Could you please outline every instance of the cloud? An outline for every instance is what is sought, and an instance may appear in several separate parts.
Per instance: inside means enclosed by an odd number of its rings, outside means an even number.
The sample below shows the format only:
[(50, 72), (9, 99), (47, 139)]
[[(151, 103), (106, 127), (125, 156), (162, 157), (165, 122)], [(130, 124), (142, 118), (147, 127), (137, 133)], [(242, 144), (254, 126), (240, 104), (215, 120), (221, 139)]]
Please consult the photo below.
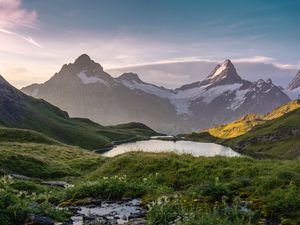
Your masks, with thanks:
[(20, 0), (0, 0), (0, 28), (7, 29), (12, 29), (18, 27), (36, 28), (37, 26), (37, 15), (36, 11), (29, 11), (23, 8), (22, 7), (22, 1)]
[(254, 57), (242, 58), (236, 59), (232, 59), (232, 61), (239, 63), (270, 63), (274, 61), (274, 58), (272, 58), (264, 56), (252, 56)]
[(231, 60), (234, 61), (236, 63), (267, 63), (272, 64), (276, 67), (282, 69), (289, 69), (293, 70), (296, 69), (300, 69), (300, 61), (299, 61), (294, 64), (286, 64), (280, 63), (273, 58), (264, 56), (252, 56), (254, 57), (245, 58), (235, 59)]
[(295, 63), (297, 64), (288, 64), (274, 63), (275, 66), (282, 69), (295, 69), (299, 70), (300, 68), (300, 62)]
[(29, 36), (21, 36), (24, 40), (33, 45), (37, 47), (42, 48), (42, 46), (37, 42)]
[(32, 38), (33, 37), (23, 35), (15, 31), (19, 28), (29, 28), (33, 29), (37, 28), (37, 15), (36, 11), (29, 11), (23, 8), (22, 7), (22, 0), (0, 0), (0, 32), (7, 35), (11, 35), (19, 38), (25, 41), (30, 44), (40, 48), (43, 47), (39, 43)]
[(19, 34), (19, 33), (4, 29), (1, 29), (0, 27), (0, 32), (5, 34), (15, 36), (24, 40), (30, 44), (31, 44), (37, 47), (42, 48), (42, 45), (40, 44), (31, 37), (30, 36), (26, 36)]

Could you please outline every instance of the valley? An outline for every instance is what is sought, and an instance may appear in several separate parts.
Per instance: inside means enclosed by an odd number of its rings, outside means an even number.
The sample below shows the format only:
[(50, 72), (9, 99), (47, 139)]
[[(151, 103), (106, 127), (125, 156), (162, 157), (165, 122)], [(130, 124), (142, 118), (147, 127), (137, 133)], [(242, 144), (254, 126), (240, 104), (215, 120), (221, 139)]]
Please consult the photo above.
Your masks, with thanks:
[[(3, 104), (1, 111), (0, 148), (0, 223), (6, 225), (30, 224), (34, 225), (59, 224), (69, 225), (106, 224), (188, 224), (276, 224), (280, 223), (293, 224), (299, 223), (300, 213), (298, 198), (300, 191), (300, 175), (298, 143), (300, 133), (297, 128), (299, 121), (299, 103), (295, 100), (281, 106), (262, 116), (252, 114), (227, 125), (223, 125), (201, 132), (181, 135), (174, 137), (165, 137), (143, 124), (133, 123), (110, 126), (102, 126), (88, 119), (70, 118), (67, 113), (43, 100), (34, 99), (22, 93), (9, 84), (2, 78), (0, 91)], [(96, 148), (111, 147), (116, 144), (115, 148), (101, 154), (90, 151)], [(241, 154), (237, 153), (226, 147), (208, 142), (229, 146)], [(36, 115), (33, 121), (27, 112)], [(126, 140), (135, 142), (129, 143), (122, 143)], [(10, 113), (13, 108), (15, 113)]]
[[(202, 96), (209, 105), (220, 93), (229, 95), (232, 91), (237, 97), (239, 92), (251, 93), (258, 88), (262, 92), (275, 91), (275, 95), (283, 97), (282, 104), (276, 108), (278, 102), (271, 107), (271, 111), (263, 115), (252, 113), (230, 123), (207, 129), (201, 129), (197, 132), (182, 134), (175, 136), (166, 136), (139, 122), (134, 122), (116, 125), (100, 125), (90, 119), (70, 117), (68, 113), (42, 99), (38, 99), (28, 96), (11, 85), (1, 76), (0, 83), (0, 100), (2, 106), (0, 112), (0, 209), (0, 225), (51, 225), (130, 224), (134, 225), (201, 224), (229, 224), (233, 225), (248, 224), (299, 224), (300, 212), (298, 196), (300, 192), (299, 141), (299, 100), (288, 101), (288, 97), (270, 82), (265, 83), (260, 81), (253, 86), (250, 82), (242, 80), (235, 72), (233, 65), (228, 60), (222, 65), (217, 67), (207, 80), (173, 90), (165, 89), (144, 83), (134, 74), (124, 74), (118, 80), (132, 91), (141, 88), (152, 94), (147, 97), (156, 98), (163, 96), (168, 99), (169, 104), (177, 104), (177, 110), (182, 110), (188, 114), (187, 101), (192, 96)], [(116, 81), (109, 78), (105, 81), (80, 75), (86, 84), (100, 83), (105, 86)], [(266, 111), (269, 106), (264, 109), (258, 110), (258, 114)], [(81, 59), (76, 64), (87, 63)], [(217, 87), (221, 81), (222, 92)], [(137, 82), (143, 83), (136, 86), (131, 86)], [(237, 105), (236, 99), (230, 105)], [(97, 69), (100, 65), (92, 63)]]
[(97, 0), (0, 0), (0, 225), (300, 225), (300, 13), (300, 0), (273, 1), (269, 0)]

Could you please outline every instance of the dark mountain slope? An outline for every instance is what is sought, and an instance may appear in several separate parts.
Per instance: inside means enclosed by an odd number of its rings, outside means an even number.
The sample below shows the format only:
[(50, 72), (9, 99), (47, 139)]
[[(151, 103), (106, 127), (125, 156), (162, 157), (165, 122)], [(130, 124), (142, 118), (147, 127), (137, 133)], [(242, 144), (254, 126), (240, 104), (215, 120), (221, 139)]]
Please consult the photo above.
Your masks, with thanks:
[[(104, 147), (112, 145), (112, 141), (131, 138), (135, 137), (140, 138), (144, 136), (154, 135), (157, 133), (145, 126), (137, 131), (130, 129), (120, 129), (112, 127), (108, 127), (102, 126), (87, 119), (70, 118), (67, 113), (43, 100), (34, 98), (26, 95), (12, 86), (2, 77), (0, 77), (0, 123), (2, 126), (14, 128), (20, 128), (34, 130), (42, 133), (61, 142), (72, 145), (77, 145), (81, 147), (91, 149)], [(109, 132), (109, 136), (104, 135)]]

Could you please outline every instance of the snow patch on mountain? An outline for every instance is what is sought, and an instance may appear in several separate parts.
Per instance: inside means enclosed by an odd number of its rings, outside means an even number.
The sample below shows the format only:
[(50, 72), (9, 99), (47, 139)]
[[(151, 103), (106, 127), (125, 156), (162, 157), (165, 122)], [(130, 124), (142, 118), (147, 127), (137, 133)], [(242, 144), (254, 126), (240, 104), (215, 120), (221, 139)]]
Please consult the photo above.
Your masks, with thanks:
[(86, 71), (83, 71), (76, 75), (81, 79), (81, 81), (85, 84), (101, 83), (107, 86), (109, 86), (109, 83), (106, 81), (96, 76), (88, 76), (86, 75)]
[(207, 104), (211, 103), (214, 99), (224, 94), (225, 93), (229, 94), (235, 91), (241, 87), (243, 85), (241, 84), (231, 84), (229, 85), (224, 85), (218, 86), (211, 88), (206, 91), (202, 93), (200, 97), (203, 97), (203, 101)]
[(162, 98), (170, 98), (172, 94), (172, 92), (167, 90), (167, 89), (160, 88), (154, 85), (145, 83), (138, 82), (134, 80), (121, 80), (122, 83), (127, 87), (132, 90), (140, 90), (149, 94), (152, 94)]
[(139, 90), (151, 94), (155, 95), (162, 98), (168, 99), (175, 108), (178, 115), (183, 114), (190, 114), (190, 105), (193, 100), (200, 98), (202, 98), (202, 101), (208, 104), (218, 97), (227, 92), (228, 94), (233, 92), (239, 89), (243, 84), (237, 84), (223, 85), (209, 88), (210, 85), (199, 86), (197, 87), (184, 90), (180, 90), (176, 92), (173, 92), (169, 90), (157, 87), (157, 86), (145, 83), (138, 82), (134, 80), (129, 81), (127, 80), (120, 81), (127, 87), (133, 90)]
[(213, 75), (212, 78), (213, 78), (221, 74), (227, 67), (227, 66), (225, 63), (221, 65), (216, 71)]
[[(229, 108), (230, 109), (235, 111), (237, 109), (243, 104), (246, 99), (246, 94), (247, 94), (249, 90), (247, 89), (245, 90), (239, 90), (235, 92), (235, 98), (233, 99)], [(254, 97), (255, 97), (255, 95), (251, 96)]]

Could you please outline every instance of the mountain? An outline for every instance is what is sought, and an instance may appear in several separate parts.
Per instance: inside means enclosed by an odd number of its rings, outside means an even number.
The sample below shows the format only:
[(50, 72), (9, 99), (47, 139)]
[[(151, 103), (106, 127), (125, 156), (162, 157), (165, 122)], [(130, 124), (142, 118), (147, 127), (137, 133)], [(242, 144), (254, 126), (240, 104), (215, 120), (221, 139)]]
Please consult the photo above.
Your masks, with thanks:
[[(195, 82), (205, 79), (208, 74), (215, 68), (218, 63), (217, 61), (203, 60), (197, 60), (193, 61), (165, 62), (117, 68), (107, 69), (106, 71), (114, 77), (118, 76), (129, 71), (139, 74), (142, 80), (144, 80), (150, 83), (154, 83), (167, 86), (168, 87), (176, 88), (186, 83)], [(275, 84), (286, 87), (293, 76), (297, 71), (296, 69), (292, 69), (279, 67), (271, 63), (248, 61), (234, 60), (232, 61), (237, 71), (244, 77), (242, 78), (253, 82), (262, 78), (266, 80), (270, 78)]]
[[(173, 128), (173, 123), (176, 119), (174, 115), (174, 108), (166, 99), (127, 87), (123, 83), (144, 85), (140, 81), (136, 81), (134, 77), (125, 75), (119, 79), (115, 79), (105, 73), (100, 65), (92, 60), (86, 55), (82, 55), (73, 63), (63, 66), (61, 70), (57, 73), (49, 80), (43, 84), (30, 86), (22, 89), (24, 93), (31, 95), (35, 97), (44, 99), (70, 113), (71, 117), (85, 117), (102, 124), (107, 125), (113, 125), (135, 121), (144, 123), (154, 128), (160, 128), (160, 131), (169, 130)], [(161, 123), (162, 120), (166, 122)]]
[(300, 69), (298, 72), (290, 84), (289, 84), (287, 89), (290, 90), (292, 90), (300, 87)]
[(251, 156), (257, 158), (295, 159), (300, 158), (300, 100), (294, 100), (283, 105), (264, 115), (250, 114), (243, 117), (231, 123), (226, 124), (200, 131), (191, 133), (178, 135), (178, 138), (184, 137), (186, 140), (190, 140), (202, 142), (212, 142), (228, 146), (242, 154)]
[[(153, 135), (157, 135), (157, 133), (144, 125), (134, 123), (115, 127), (106, 127), (95, 123), (87, 119), (75, 118), (70, 118), (67, 112), (61, 110), (57, 107), (50, 104), (44, 100), (38, 99), (28, 96), (12, 86), (0, 75), (0, 123), (1, 127), (0, 132), (0, 140), (7, 142), (12, 139), (18, 139), (21, 143), (23, 139), (26, 142), (36, 142), (47, 141), (48, 144), (55, 141), (48, 138), (46, 136), (66, 144), (75, 145), (85, 148), (91, 149), (111, 146), (113, 141), (132, 138), (144, 137), (148, 137)], [(28, 131), (16, 129), (7, 129), (4, 127), (11, 128), (15, 128), (28, 129)], [(47, 136), (29, 131), (29, 130), (33, 130), (41, 133)]]
[(300, 108), (300, 103), (296, 100), (294, 100), (275, 109), (271, 112), (265, 115), (251, 114), (246, 115), (239, 119), (228, 124), (220, 125), (216, 127), (204, 130), (204, 132), (207, 132), (214, 137), (219, 138), (232, 138), (240, 136), (250, 131), (255, 126), (280, 117), (290, 112), (299, 108)]
[(23, 88), (23, 92), (32, 96), (44, 99), (70, 113), (71, 116), (88, 118), (101, 124), (111, 125), (133, 121), (144, 123), (156, 130), (166, 133), (175, 133), (186, 132), (211, 127), (218, 124), (232, 121), (248, 113), (256, 113), (263, 114), (289, 101), (289, 97), (280, 88), (273, 84), (271, 80), (252, 82), (242, 79), (238, 74), (234, 66), (230, 60), (225, 60), (223, 64), (218, 65), (205, 79), (173, 89), (168, 89), (142, 81), (136, 73), (125, 73), (115, 79), (107, 74), (100, 65), (92, 60), (86, 55), (82, 55), (72, 63), (65, 66), (49, 80), (42, 84), (36, 84)]

